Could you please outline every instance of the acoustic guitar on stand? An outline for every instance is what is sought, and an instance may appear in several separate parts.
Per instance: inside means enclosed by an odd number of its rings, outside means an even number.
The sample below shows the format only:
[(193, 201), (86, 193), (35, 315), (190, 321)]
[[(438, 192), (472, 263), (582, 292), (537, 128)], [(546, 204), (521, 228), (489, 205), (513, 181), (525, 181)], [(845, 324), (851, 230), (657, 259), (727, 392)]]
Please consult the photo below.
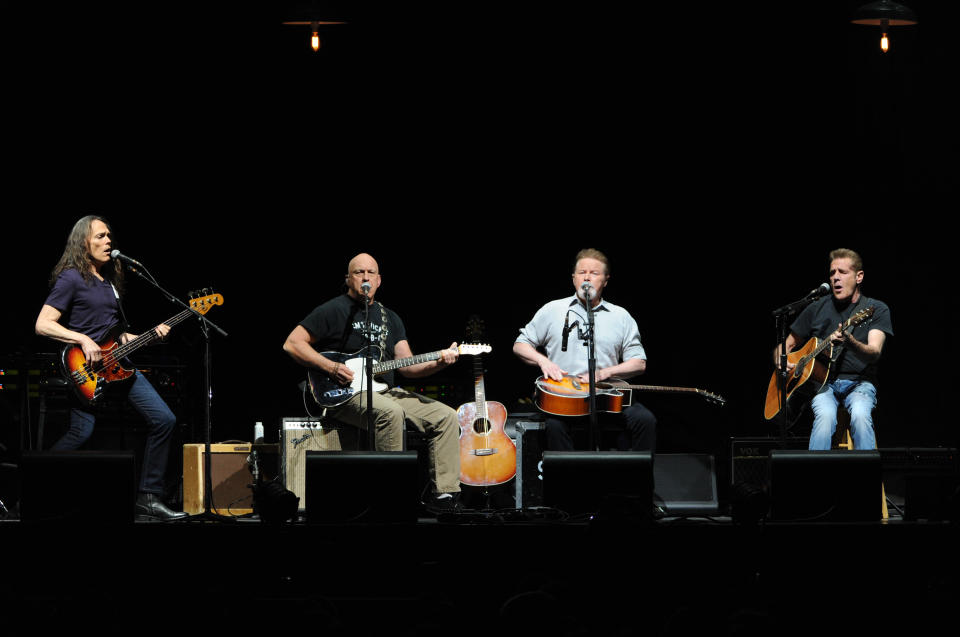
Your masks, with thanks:
[[(812, 398), (828, 380), (833, 357), (833, 348), (830, 338), (821, 340), (813, 336), (803, 347), (787, 353), (787, 362), (796, 365), (788, 376), (786, 384), (786, 398), (784, 402), (788, 404), (794, 394), (804, 399)], [(776, 369), (770, 379), (766, 396), (764, 413), (765, 419), (770, 420), (781, 411), (780, 391), (778, 378), (779, 374)], [(845, 333), (871, 317), (875, 311), (875, 307), (868, 307), (856, 313), (841, 325), (840, 329)]]
[(457, 415), (460, 426), (460, 481), (465, 484), (475, 486), (490, 486), (504, 483), (512, 479), (516, 473), (516, 448), (514, 443), (504, 431), (507, 415), (506, 407), (500, 402), (486, 400), (483, 374), (482, 357), (478, 355), (474, 358), (475, 378), (475, 401), (460, 405)]
[[(122, 332), (120, 325), (111, 328), (100, 345), (102, 354), (101, 360), (93, 363), (88, 363), (81, 347), (77, 345), (65, 345), (61, 352), (60, 363), (63, 376), (73, 388), (81, 402), (88, 406), (95, 404), (109, 384), (127, 380), (133, 376), (135, 369), (125, 367), (122, 361), (139, 349), (161, 338), (156, 329), (152, 329), (121, 345), (117, 342)], [(198, 314), (204, 315), (214, 306), (223, 304), (223, 295), (211, 293), (207, 294), (211, 290), (203, 290), (204, 296), (196, 296), (189, 301), (190, 308), (181, 312), (162, 323), (172, 327)]]
[[(565, 416), (578, 416), (589, 415), (589, 386), (572, 375), (566, 375), (560, 382), (540, 375), (535, 382), (536, 392), (535, 403), (540, 410), (551, 414)], [(612, 413), (620, 413), (623, 408), (632, 404), (632, 391), (697, 395), (716, 405), (724, 405), (727, 401), (719, 395), (696, 388), (644, 385), (633, 385), (619, 379), (612, 379), (611, 381), (596, 383), (596, 400), (597, 410)]]

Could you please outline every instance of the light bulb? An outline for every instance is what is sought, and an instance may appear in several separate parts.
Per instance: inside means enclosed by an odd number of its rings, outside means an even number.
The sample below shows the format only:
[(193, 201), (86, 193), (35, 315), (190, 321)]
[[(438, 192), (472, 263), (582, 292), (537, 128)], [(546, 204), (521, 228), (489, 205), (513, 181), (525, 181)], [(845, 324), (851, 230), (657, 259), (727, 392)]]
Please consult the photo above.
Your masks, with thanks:
[(321, 46), (320, 37), (319, 39), (318, 31), (313, 31), (311, 39), (311, 46), (314, 51), (318, 51)]
[(884, 32), (881, 38), (880, 43), (881, 50), (885, 53), (889, 50), (889, 42), (887, 34)]

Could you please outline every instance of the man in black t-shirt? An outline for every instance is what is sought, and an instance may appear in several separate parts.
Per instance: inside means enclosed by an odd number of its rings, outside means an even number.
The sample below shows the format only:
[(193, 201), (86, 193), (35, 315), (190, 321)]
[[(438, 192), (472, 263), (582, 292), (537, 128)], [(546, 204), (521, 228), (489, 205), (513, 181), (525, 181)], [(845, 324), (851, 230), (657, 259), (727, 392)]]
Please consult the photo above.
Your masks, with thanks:
[[(319, 370), (341, 385), (349, 385), (354, 379), (354, 371), (342, 363), (324, 356), (321, 352), (357, 353), (358, 358), (367, 344), (382, 346), (384, 360), (413, 357), (401, 318), (373, 298), (382, 281), (377, 262), (369, 254), (359, 254), (350, 261), (345, 279), (346, 293), (319, 306), (294, 328), (284, 344), (284, 350), (303, 367)], [(376, 450), (397, 451), (402, 450), (402, 435), (406, 420), (428, 435), (428, 450), (433, 493), (426, 503), (429, 509), (442, 511), (456, 508), (459, 491), (459, 421), (452, 407), (394, 386), (392, 371), (379, 377), (389, 388), (372, 396)], [(365, 430), (367, 398), (365, 391), (360, 391), (344, 404), (329, 409), (327, 415), (336, 420)], [(398, 368), (402, 375), (413, 378), (428, 376), (457, 361), (459, 352), (455, 341), (437, 360)], [(371, 334), (364, 336), (364, 303), (370, 311)]]
[[(806, 307), (792, 324), (786, 342), (787, 354), (813, 337), (831, 340), (834, 354), (828, 381), (811, 402), (814, 418), (809, 444), (811, 450), (829, 450), (837, 423), (837, 409), (841, 402), (850, 414), (851, 435), (856, 449), (874, 449), (876, 445), (872, 414), (877, 401), (877, 367), (886, 338), (893, 335), (889, 308), (884, 302), (861, 295), (861, 286), (864, 276), (862, 260), (855, 251), (839, 248), (830, 253), (829, 282), (833, 293)], [(875, 309), (868, 319), (846, 332), (839, 327), (856, 313), (871, 307)], [(774, 353), (775, 365), (779, 359), (779, 346)], [(788, 371), (795, 366), (788, 363)]]

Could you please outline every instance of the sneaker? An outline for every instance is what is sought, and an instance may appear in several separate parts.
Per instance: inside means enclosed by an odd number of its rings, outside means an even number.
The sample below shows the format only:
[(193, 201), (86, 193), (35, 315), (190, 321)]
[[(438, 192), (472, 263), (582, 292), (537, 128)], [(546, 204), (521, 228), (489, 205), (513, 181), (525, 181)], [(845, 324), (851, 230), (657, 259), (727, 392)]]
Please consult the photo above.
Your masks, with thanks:
[(436, 513), (441, 513), (456, 512), (461, 510), (459, 499), (459, 493), (442, 493), (438, 494), (431, 494), (424, 504), (428, 511)]

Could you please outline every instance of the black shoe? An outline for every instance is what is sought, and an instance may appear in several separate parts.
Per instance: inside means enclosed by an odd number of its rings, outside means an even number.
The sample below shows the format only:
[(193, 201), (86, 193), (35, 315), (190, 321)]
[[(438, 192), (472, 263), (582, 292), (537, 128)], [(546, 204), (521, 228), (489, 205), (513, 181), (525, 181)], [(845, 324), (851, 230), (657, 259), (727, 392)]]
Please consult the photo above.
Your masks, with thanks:
[(173, 511), (164, 504), (158, 495), (151, 493), (139, 493), (135, 505), (135, 513), (138, 519), (169, 521), (184, 519), (188, 517), (188, 513)]
[(459, 502), (459, 492), (447, 493), (431, 494), (424, 504), (427, 510), (436, 514), (459, 512), (462, 508)]

